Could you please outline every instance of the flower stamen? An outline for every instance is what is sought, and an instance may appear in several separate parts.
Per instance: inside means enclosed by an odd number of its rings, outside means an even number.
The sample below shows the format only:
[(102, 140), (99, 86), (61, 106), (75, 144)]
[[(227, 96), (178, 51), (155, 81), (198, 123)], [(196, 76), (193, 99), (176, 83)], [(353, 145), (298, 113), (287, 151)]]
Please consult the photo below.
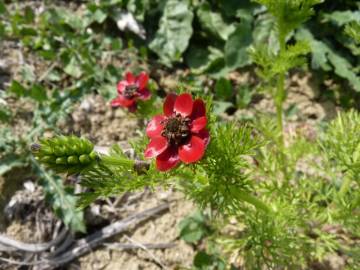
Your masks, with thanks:
[(163, 137), (167, 138), (170, 144), (173, 143), (177, 145), (179, 145), (185, 142), (189, 137), (191, 133), (190, 130), (190, 125), (189, 127), (191, 120), (187, 117), (183, 118), (179, 113), (178, 115), (170, 117), (167, 119), (162, 121), (163, 126), (164, 124), (164, 129), (161, 134)]
[(131, 85), (127, 85), (124, 90), (123, 95), (125, 98), (130, 99), (136, 96), (136, 94), (138, 90), (138, 86), (134, 84), (129, 84)]

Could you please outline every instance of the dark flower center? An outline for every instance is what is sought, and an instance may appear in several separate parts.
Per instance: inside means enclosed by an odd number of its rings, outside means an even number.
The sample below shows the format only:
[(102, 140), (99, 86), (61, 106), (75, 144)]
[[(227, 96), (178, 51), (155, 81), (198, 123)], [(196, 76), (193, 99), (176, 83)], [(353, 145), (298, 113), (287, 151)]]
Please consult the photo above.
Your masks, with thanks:
[(164, 128), (161, 135), (168, 139), (169, 143), (179, 145), (185, 142), (189, 137), (191, 133), (190, 130), (190, 126), (189, 126), (191, 121), (190, 118), (186, 117), (185, 118), (180, 115), (176, 115), (168, 118), (161, 123), (164, 125)]
[(134, 84), (131, 84), (126, 86), (124, 92), (123, 91), (123, 96), (128, 99), (130, 99), (136, 96), (136, 94), (138, 90), (138, 86)]

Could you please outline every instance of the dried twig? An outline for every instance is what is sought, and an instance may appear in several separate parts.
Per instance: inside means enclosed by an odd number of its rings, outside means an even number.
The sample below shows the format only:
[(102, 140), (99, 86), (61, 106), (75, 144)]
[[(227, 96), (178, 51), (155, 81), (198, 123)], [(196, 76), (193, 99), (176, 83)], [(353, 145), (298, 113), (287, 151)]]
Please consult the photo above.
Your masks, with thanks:
[(67, 229), (63, 229), (55, 239), (51, 241), (46, 243), (32, 244), (21, 242), (10, 238), (4, 235), (0, 235), (0, 244), (3, 246), (7, 246), (11, 248), (14, 248), (21, 251), (25, 251), (35, 253), (37, 253), (45, 251), (49, 249), (53, 246), (55, 246), (63, 240), (68, 233)]
[(114, 250), (123, 250), (144, 248), (149, 249), (166, 249), (175, 247), (177, 245), (174, 243), (140, 243), (140, 246), (139, 244), (129, 243), (107, 243), (103, 244), (105, 246), (109, 249)]
[(158, 206), (133, 215), (109, 225), (83, 239), (77, 241), (74, 247), (70, 250), (56, 257), (46, 261), (47, 266), (43, 269), (47, 269), (53, 267), (58, 267), (66, 264), (90, 251), (101, 244), (107, 239), (128, 229), (130, 226), (138, 224), (143, 221), (168, 209), (169, 205), (167, 204), (163, 204)]
[(140, 243), (127, 236), (124, 237), (131, 242), (135, 245), (136, 245), (140, 248), (144, 250), (156, 263), (160, 265), (162, 269), (165, 269), (166, 267), (153, 253), (149, 251), (147, 247)]
[[(107, 239), (126, 230), (131, 226), (138, 224), (145, 220), (162, 212), (169, 208), (169, 204), (162, 204), (158, 206), (133, 215), (109, 225), (83, 239), (76, 241), (74, 246), (70, 250), (52, 258), (44, 258), (36, 261), (28, 262), (16, 261), (0, 257), (0, 260), (10, 264), (21, 265), (38, 265), (38, 269), (52, 269), (64, 265), (85, 254), (103, 243)], [(34, 252), (34, 247), (36, 251), (42, 249), (43, 252), (49, 248), (43, 249), (50, 244), (46, 243), (44, 244), (25, 244), (27, 251)], [(24, 248), (19, 248), (23, 243), (5, 237), (5, 242), (14, 246), (20, 250), (24, 251)]]

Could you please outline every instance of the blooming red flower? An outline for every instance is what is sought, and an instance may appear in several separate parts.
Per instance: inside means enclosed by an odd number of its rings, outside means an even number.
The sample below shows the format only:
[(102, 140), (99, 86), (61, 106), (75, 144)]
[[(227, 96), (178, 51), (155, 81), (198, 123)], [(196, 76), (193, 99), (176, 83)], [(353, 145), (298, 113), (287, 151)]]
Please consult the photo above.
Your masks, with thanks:
[(209, 142), (209, 133), (206, 127), (207, 122), (205, 105), (202, 99), (193, 100), (190, 94), (185, 93), (178, 96), (174, 94), (169, 94), (166, 98), (163, 107), (164, 114), (155, 116), (148, 125), (146, 130), (147, 136), (151, 139), (145, 151), (145, 157), (148, 158), (156, 157), (156, 166), (161, 171), (166, 171), (176, 166), (181, 161), (185, 163), (194, 163), (201, 159)]
[(147, 88), (147, 84), (149, 77), (147, 73), (141, 72), (136, 78), (131, 72), (127, 72), (125, 76), (125, 80), (120, 81), (117, 86), (118, 96), (112, 100), (111, 105), (114, 107), (119, 107), (119, 106), (128, 108), (129, 111), (134, 112), (137, 107), (137, 99), (143, 100), (147, 100), (150, 98), (151, 94)]

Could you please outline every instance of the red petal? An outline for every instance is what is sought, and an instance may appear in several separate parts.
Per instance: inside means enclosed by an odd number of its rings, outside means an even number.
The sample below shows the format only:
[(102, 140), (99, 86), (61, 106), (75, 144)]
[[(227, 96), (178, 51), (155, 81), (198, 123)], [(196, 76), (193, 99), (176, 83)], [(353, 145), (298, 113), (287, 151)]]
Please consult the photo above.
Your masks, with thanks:
[(180, 160), (186, 163), (192, 163), (197, 161), (201, 159), (203, 156), (205, 152), (205, 148), (206, 148), (204, 140), (198, 137), (193, 135), (191, 138), (189, 143), (181, 146), (179, 148), (179, 154)]
[(174, 107), (175, 112), (180, 114), (184, 117), (188, 116), (191, 114), (193, 106), (193, 102), (191, 94), (185, 93), (178, 96), (175, 102)]
[(164, 152), (167, 148), (168, 147), (168, 143), (167, 139), (161, 136), (156, 137), (152, 138), (146, 149), (144, 153), (144, 156), (147, 158), (151, 158), (159, 155)]
[(131, 72), (127, 72), (125, 76), (126, 80), (128, 83), (129, 84), (134, 84), (136, 80), (136, 78)]
[(114, 107), (120, 107), (118, 106), (126, 107), (130, 107), (134, 105), (135, 104), (135, 100), (133, 99), (127, 99), (121, 95), (117, 95), (119, 96), (111, 101), (111, 105)]
[(192, 122), (191, 127), (191, 131), (194, 132), (198, 132), (206, 127), (207, 122), (207, 118), (204, 116), (197, 118), (193, 121)]
[(163, 109), (165, 115), (167, 116), (171, 116), (173, 114), (174, 110), (174, 105), (177, 98), (177, 95), (172, 93), (170, 94), (168, 94), (164, 102)]
[(195, 119), (204, 116), (206, 116), (206, 107), (204, 101), (200, 99), (196, 99), (193, 104), (192, 112), (191, 117), (191, 119)]
[(141, 72), (136, 79), (137, 83), (139, 88), (142, 89), (146, 87), (148, 82), (149, 77), (147, 73), (145, 72)]
[(147, 136), (151, 138), (155, 137), (160, 136), (163, 129), (163, 125), (161, 122), (166, 119), (166, 117), (162, 115), (158, 115), (154, 117), (153, 118), (149, 123), (147, 126), (146, 131)]
[(128, 84), (127, 81), (123, 80), (124, 81), (120, 81), (117, 85), (117, 90), (119, 94), (123, 94), (123, 92)]
[(143, 88), (141, 89), (140, 89), (137, 91), (139, 95), (139, 99), (143, 100), (147, 100), (150, 99), (151, 95), (151, 93), (147, 88)]
[(208, 130), (204, 129), (200, 131), (195, 135), (200, 138), (204, 141), (206, 147), (209, 144), (210, 140), (210, 135)]
[(178, 150), (174, 147), (169, 147), (169, 148), (156, 158), (156, 166), (159, 171), (166, 171), (171, 169), (175, 167), (180, 161), (177, 151)]

